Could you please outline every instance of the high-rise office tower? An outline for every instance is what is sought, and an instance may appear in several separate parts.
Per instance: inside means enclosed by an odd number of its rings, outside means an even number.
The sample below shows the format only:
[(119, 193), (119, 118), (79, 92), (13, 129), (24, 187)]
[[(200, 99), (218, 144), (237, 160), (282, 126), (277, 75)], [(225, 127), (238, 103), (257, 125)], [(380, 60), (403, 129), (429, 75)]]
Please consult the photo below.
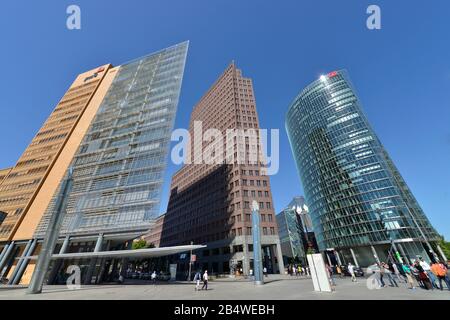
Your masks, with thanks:
[(368, 122), (346, 71), (337, 71), (322, 76), (302, 90), (292, 103), (286, 116), (286, 127), (313, 221), (314, 228), (320, 251), (334, 251), (333, 261), (343, 263), (347, 261), (365, 266), (381, 260), (387, 260), (390, 253), (398, 259), (415, 259), (417, 255), (427, 257), (438, 251), (435, 241), (438, 235), (432, 226)]
[(61, 193), (61, 183), (71, 169), (73, 173), (73, 187), (64, 195), (66, 211), (60, 236), (63, 241), (58, 249), (61, 253), (89, 251), (100, 249), (105, 250), (122, 247), (124, 243), (147, 231), (158, 214), (160, 195), (183, 75), (188, 43), (185, 42), (116, 67), (106, 65), (79, 75), (16, 164), (6, 175), (0, 185), (0, 211), (6, 212), (7, 216), (0, 228), (0, 275), (16, 283), (21, 277), (17, 271), (25, 272), (24, 282), (28, 281), (34, 267), (32, 262), (27, 268), (15, 268), (16, 264), (23, 261), (14, 258), (29, 256), (38, 252), (47, 227), (50, 215), (54, 213), (56, 200)]
[[(261, 218), (262, 247), (264, 255), (263, 263), (270, 272), (279, 272), (283, 270), (282, 260), (270, 186), (269, 177), (264, 174), (263, 162), (260, 156), (257, 161), (238, 161), (239, 155), (244, 155), (243, 160), (252, 160), (247, 155), (260, 153), (259, 143), (250, 145), (248, 137), (227, 135), (227, 130), (244, 129), (259, 129), (259, 124), (254, 93), (251, 79), (242, 76), (241, 72), (232, 62), (225, 71), (195, 106), (191, 115), (189, 130), (192, 142), (192, 164), (186, 164), (173, 176), (169, 203), (162, 227), (160, 245), (165, 246), (188, 244), (206, 244), (207, 248), (197, 255), (197, 263), (202, 269), (225, 274), (235, 271), (247, 274), (252, 267), (253, 258), (252, 245), (251, 203), (255, 200), (259, 203)], [(194, 161), (197, 156), (209, 148), (209, 143), (201, 145), (194, 136), (203, 133), (195, 128), (201, 123), (204, 134), (209, 129), (216, 129), (226, 138), (222, 141), (214, 140), (216, 146), (223, 143), (223, 147), (212, 152), (211, 158), (217, 160), (222, 154), (225, 161), (199, 163)], [(180, 267), (187, 267), (187, 262)]]

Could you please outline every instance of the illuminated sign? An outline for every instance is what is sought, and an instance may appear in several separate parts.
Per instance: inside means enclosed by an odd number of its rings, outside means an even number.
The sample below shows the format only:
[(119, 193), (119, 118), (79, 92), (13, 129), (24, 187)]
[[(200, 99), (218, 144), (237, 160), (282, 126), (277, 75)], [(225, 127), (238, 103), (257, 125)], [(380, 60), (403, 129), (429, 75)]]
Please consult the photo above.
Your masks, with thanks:
[(331, 72), (328, 74), (329, 79), (330, 78), (337, 76), (339, 74), (335, 71)]

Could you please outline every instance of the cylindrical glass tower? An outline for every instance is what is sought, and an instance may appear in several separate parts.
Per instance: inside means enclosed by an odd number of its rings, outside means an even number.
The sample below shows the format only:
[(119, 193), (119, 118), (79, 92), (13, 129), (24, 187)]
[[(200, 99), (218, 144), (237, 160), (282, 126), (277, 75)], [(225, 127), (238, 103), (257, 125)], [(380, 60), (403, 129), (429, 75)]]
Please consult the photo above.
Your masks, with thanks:
[(364, 266), (375, 262), (388, 260), (390, 254), (411, 260), (420, 255), (427, 259), (431, 253), (429, 245), (438, 239), (438, 235), (427, 218), (369, 124), (363, 112), (360, 104), (346, 71), (335, 71), (321, 77), (305, 88), (295, 99), (291, 105), (286, 116), (286, 128), (308, 203), (320, 251), (334, 250), (336, 255), (345, 261)]

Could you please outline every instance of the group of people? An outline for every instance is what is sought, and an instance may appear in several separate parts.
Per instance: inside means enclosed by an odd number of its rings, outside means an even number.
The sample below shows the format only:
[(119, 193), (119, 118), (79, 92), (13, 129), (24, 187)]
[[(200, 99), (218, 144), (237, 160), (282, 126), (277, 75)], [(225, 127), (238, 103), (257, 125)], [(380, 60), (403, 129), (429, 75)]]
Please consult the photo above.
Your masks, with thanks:
[(435, 261), (430, 264), (422, 258), (417, 258), (412, 264), (402, 263), (388, 263), (382, 262), (377, 264), (379, 269), (378, 274), (379, 272), (378, 280), (381, 287), (386, 287), (385, 279), (388, 279), (390, 287), (399, 287), (399, 283), (405, 282), (410, 290), (415, 290), (418, 286), (427, 290), (431, 290), (438, 289), (443, 290), (443, 282), (446, 284), (447, 290), (450, 290), (450, 279), (448, 266), (444, 263), (439, 261)]
[[(195, 287), (195, 291), (204, 290), (208, 290), (208, 281), (209, 279), (208, 272), (206, 269), (203, 274), (203, 276), (200, 271), (197, 271), (194, 277)], [(203, 279), (203, 285), (201, 289), (198, 288), (200, 288), (200, 284)]]
[(287, 273), (291, 276), (306, 276), (310, 275), (309, 267), (305, 266), (303, 266), (300, 264), (289, 264), (287, 268)]

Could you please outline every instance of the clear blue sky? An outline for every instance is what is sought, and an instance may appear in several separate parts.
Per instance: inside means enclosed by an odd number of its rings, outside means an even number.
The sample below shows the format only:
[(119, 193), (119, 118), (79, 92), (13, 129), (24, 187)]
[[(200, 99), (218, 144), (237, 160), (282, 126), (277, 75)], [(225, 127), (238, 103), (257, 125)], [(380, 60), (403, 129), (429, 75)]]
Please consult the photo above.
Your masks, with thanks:
[[(446, 0), (425, 1), (341, 0), (318, 1), (204, 0), (155, 1), (141, 0), (105, 0), (37, 1), (9, 0), (0, 4), (1, 66), (0, 168), (13, 165), (78, 73), (106, 63), (118, 64), (185, 40), (191, 40), (176, 127), (187, 127), (192, 107), (233, 58), (246, 76), (253, 78), (261, 126), (267, 128), (279, 128), (281, 133), (281, 171), (271, 179), (275, 205), (277, 213), (295, 196), (303, 193), (284, 128), (284, 115), (290, 102), (302, 88), (322, 73), (343, 68), (348, 70), (371, 123), (428, 216), (439, 232), (450, 238), (450, 40), (450, 2)], [(366, 27), (366, 9), (369, 4), (379, 4), (382, 10), (382, 31), (369, 31)], [(69, 31), (66, 27), (66, 7), (77, 3), (82, 9), (82, 31)], [(161, 212), (166, 208), (169, 183), (166, 183)], [(178, 169), (171, 165), (166, 180)]]

